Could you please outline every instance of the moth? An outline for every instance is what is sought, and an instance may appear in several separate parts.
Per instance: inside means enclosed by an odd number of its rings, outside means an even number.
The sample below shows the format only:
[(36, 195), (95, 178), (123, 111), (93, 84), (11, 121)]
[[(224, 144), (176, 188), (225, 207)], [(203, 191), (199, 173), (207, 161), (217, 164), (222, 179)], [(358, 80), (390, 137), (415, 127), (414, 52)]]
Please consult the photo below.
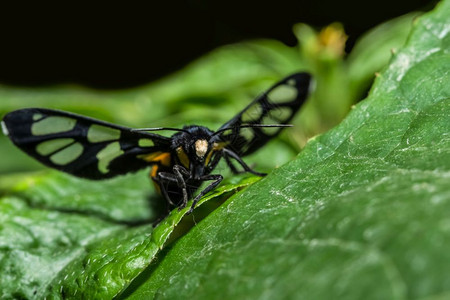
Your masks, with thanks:
[[(278, 134), (290, 122), (307, 98), (311, 79), (310, 74), (304, 72), (294, 74), (280, 81), (258, 97), (234, 117), (214, 132), (203, 126), (185, 126), (181, 128), (152, 128), (132, 129), (64, 111), (40, 108), (29, 108), (13, 111), (5, 115), (1, 123), (4, 134), (19, 148), (46, 166), (83, 178), (98, 180), (109, 178), (150, 167), (150, 176), (157, 190), (166, 199), (168, 213), (173, 207), (184, 208), (189, 200), (194, 198), (188, 213), (192, 212), (201, 197), (218, 186), (223, 179), (222, 174), (211, 174), (222, 158), (233, 172), (239, 172), (236, 164), (241, 166), (243, 172), (249, 172), (261, 176), (266, 175), (250, 168), (242, 158), (258, 150)], [(171, 130), (176, 131), (170, 138), (154, 133), (159, 130)], [(203, 182), (210, 183), (194, 197), (195, 193)]]

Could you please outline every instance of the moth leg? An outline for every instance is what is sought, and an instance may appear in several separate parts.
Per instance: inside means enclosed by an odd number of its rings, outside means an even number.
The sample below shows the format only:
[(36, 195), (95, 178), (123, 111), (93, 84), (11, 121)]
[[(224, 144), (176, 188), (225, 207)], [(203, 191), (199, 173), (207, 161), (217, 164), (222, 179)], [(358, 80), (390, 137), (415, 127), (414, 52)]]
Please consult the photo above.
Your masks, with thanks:
[(223, 155), (221, 151), (217, 151), (212, 160), (209, 164), (205, 169), (205, 173), (208, 174), (213, 170), (215, 169), (215, 168), (218, 164)]
[(190, 177), (190, 172), (184, 167), (180, 165), (174, 165), (173, 170), (177, 172), (179, 172), (187, 177)]
[(154, 228), (163, 220), (170, 214), (170, 205), (174, 205), (169, 196), (168, 195), (167, 190), (165, 185), (168, 181), (163, 180), (159, 175), (153, 176), (152, 175), (152, 179), (157, 183), (161, 193), (164, 198), (166, 199), (165, 204), (165, 213), (164, 213), (155, 220), (154, 220), (152, 224), (153, 228)]
[(243, 171), (238, 170), (234, 165), (228, 156), (224, 156), (226, 162), (228, 166), (234, 175), (235, 174), (240, 174), (245, 173), (245, 170)]
[(188, 196), (186, 182), (183, 175), (187, 176), (189, 179), (190, 175), (190, 174), (188, 170), (182, 166), (178, 165), (173, 166), (173, 170), (175, 174), (178, 186), (182, 188), (183, 196), (183, 202), (179, 205), (178, 209), (179, 211), (185, 207), (188, 201)]
[(224, 152), (226, 158), (228, 156), (234, 159), (243, 167), (245, 171), (259, 176), (263, 176), (267, 175), (266, 173), (262, 173), (255, 171), (248, 166), (239, 156), (239, 155), (232, 151), (228, 149), (224, 148), (222, 151)]
[(223, 180), (223, 176), (218, 174), (216, 175), (207, 175), (200, 178), (200, 180), (204, 181), (209, 180), (215, 180), (211, 183), (197, 195), (194, 199), (191, 207), (187, 213), (188, 215), (192, 213), (196, 205), (201, 198), (202, 197), (207, 193), (215, 188)]
[(164, 197), (169, 204), (175, 206), (176, 206), (176, 204), (172, 202), (172, 201), (169, 196), (165, 185), (163, 184), (166, 183), (170, 183), (170, 182), (179, 184), (178, 183), (176, 176), (174, 174), (166, 172), (161, 172), (159, 173), (158, 174), (158, 180), (160, 184), (161, 192)]

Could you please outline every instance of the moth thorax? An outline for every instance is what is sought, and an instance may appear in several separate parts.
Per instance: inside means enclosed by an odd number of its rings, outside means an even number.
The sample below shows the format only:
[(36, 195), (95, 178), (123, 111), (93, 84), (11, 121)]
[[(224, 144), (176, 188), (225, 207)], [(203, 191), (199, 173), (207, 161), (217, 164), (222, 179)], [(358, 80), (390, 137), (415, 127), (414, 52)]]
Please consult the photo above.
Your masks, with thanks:
[(199, 157), (204, 157), (207, 152), (208, 148), (208, 142), (205, 140), (197, 140), (195, 143), (195, 147), (196, 155)]

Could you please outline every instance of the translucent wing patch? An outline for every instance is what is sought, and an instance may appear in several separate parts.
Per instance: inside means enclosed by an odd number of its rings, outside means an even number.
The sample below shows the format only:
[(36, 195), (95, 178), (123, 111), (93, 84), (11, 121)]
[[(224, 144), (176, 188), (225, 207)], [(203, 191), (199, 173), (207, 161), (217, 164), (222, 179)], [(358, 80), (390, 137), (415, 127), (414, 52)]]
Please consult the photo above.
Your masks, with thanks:
[(244, 156), (254, 152), (265, 144), (272, 138), (279, 134), (282, 128), (240, 128), (241, 125), (250, 124), (285, 124), (289, 123), (305, 101), (308, 95), (311, 78), (310, 74), (306, 73), (297, 73), (286, 78), (277, 83), (264, 93), (252, 102), (243, 110), (232, 119), (223, 125), (218, 131), (226, 129), (220, 136), (221, 140), (227, 143), (227, 148), (229, 148), (241, 156)]
[(169, 152), (170, 146), (170, 139), (159, 135), (145, 132), (135, 132), (128, 128), (82, 116), (56, 110), (33, 108), (12, 111), (6, 115), (1, 123), (4, 134), (8, 136), (16, 146), (45, 165), (80, 177), (92, 179), (104, 179), (139, 170), (154, 162), (144, 158), (155, 152), (162, 153)]

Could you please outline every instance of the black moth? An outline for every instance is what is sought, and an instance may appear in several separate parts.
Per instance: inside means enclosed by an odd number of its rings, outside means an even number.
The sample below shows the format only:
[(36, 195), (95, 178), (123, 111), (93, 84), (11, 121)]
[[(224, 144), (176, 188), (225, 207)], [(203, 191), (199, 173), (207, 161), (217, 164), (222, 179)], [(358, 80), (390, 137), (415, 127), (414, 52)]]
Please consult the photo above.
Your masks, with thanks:
[[(110, 178), (151, 166), (150, 175), (157, 189), (166, 198), (168, 211), (174, 207), (184, 208), (201, 184), (206, 181), (210, 181), (209, 185), (195, 196), (188, 214), (192, 212), (200, 198), (219, 184), (223, 178), (221, 174), (211, 174), (222, 157), (234, 173), (238, 172), (235, 163), (241, 166), (244, 171), (263, 176), (264, 174), (252, 170), (241, 158), (256, 151), (279, 133), (293, 117), (307, 98), (311, 78), (308, 73), (297, 73), (286, 78), (274, 85), (216, 131), (200, 126), (186, 126), (181, 129), (163, 128), (133, 129), (62, 111), (38, 108), (30, 108), (13, 111), (5, 115), (1, 123), (3, 131), (16, 146), (45, 165), (76, 176), (96, 180)], [(149, 132), (157, 130), (173, 130), (178, 131), (169, 138)]]

